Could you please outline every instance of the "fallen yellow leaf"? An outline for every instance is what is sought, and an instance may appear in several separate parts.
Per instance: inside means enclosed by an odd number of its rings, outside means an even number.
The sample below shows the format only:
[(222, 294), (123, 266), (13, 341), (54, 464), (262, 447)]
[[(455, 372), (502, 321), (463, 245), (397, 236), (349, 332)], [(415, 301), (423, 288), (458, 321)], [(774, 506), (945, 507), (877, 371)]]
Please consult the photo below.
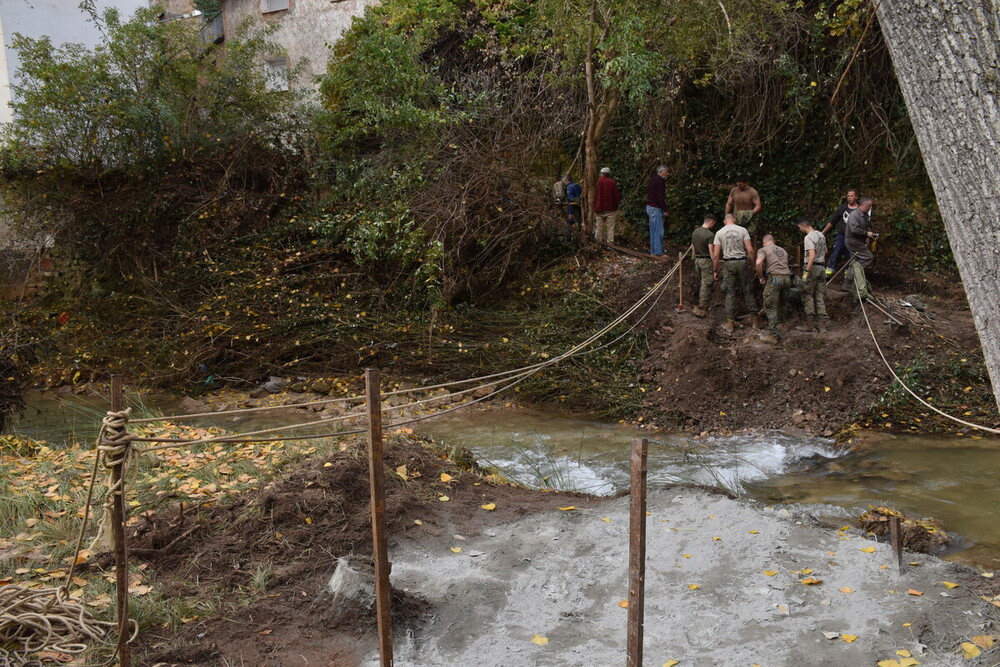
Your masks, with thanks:
[(609, 523), (611, 522), (611, 519), (608, 517), (603, 517), (600, 519), (604, 522)]
[(450, 475), (442, 472), (440, 475), (440, 481), (443, 482), (448, 482), (452, 480), (454, 478)]
[(674, 667), (680, 663), (680, 661), (676, 659), (671, 659), (663, 663), (662, 667)]
[(628, 608), (629, 604), (627, 599), (622, 599), (618, 604), (619, 607), (624, 608)]
[(953, 589), (959, 587), (960, 585), (954, 582), (942, 581), (941, 583), (946, 587), (949, 589)]
[(982, 635), (978, 636), (972, 637), (972, 642), (981, 647), (985, 649), (991, 648), (995, 642), (992, 635)]
[(722, 541), (722, 539), (721, 537), (717, 537), (713, 536), (713, 541)]
[(920, 591), (913, 589), (908, 589), (906, 594), (913, 596), (922, 596), (924, 593)]
[(964, 659), (973, 659), (981, 655), (981, 651), (979, 647), (970, 642), (962, 642), (961, 647)]
[(778, 572), (779, 571), (771, 570), (766, 570), (762, 572), (764, 573), (763, 574), (769, 577), (777, 576)]
[(691, 590), (696, 590), (700, 588), (700, 585), (696, 584), (689, 584), (688, 587)]
[(461, 553), (462, 551), (462, 547), (451, 547), (451, 552), (456, 553)]
[(843, 593), (848, 594), (853, 594), (855, 591), (849, 587), (842, 587), (838, 589), (838, 590)]
[(422, 521), (418, 519), (415, 519), (414, 522), (415, 525), (420, 526), (422, 525)]
[(845, 642), (849, 643), (853, 643), (858, 637), (857, 635), (843, 634), (841, 634), (840, 638), (844, 640)]
[(896, 651), (896, 655), (903, 657), (911, 657), (911, 654), (909, 650), (903, 649), (901, 649)]
[(481, 509), (489, 511), (494, 511), (496, 508), (496, 504), (491, 502), (486, 504), (481, 505)]
[(911, 657), (907, 657), (900, 661), (900, 667), (914, 667), (921, 664), (917, 660)]
[(569, 511), (578, 509), (574, 506), (568, 506), (564, 507), (559, 507), (558, 509), (562, 511)]
[[(409, 479), (408, 474), (407, 465), (400, 465), (395, 470), (396, 474), (403, 480), (405, 481)], [(330, 464), (324, 464), (327, 465), (332, 465)]]
[(822, 580), (817, 578), (809, 577), (801, 580), (800, 583), (807, 585), (817, 585), (822, 583)]
[(750, 529), (749, 534), (759, 534), (759, 531), (755, 530), (751, 530)]
[(877, 549), (873, 546), (863, 548), (859, 548), (859, 552), (860, 551), (867, 553), (874, 553)]
[(685, 558), (690, 558), (691, 556), (691, 554), (682, 554), (682, 557)]
[(442, 495), (438, 497), (439, 501), (444, 502), (450, 501), (450, 500), (449, 496), (445, 495)]
[(877, 667), (901, 667), (899, 662), (894, 659), (885, 659), (887, 660), (882, 660), (877, 663)]
[(549, 640), (545, 637), (537, 633), (530, 641), (535, 644), (541, 646), (547, 644)]

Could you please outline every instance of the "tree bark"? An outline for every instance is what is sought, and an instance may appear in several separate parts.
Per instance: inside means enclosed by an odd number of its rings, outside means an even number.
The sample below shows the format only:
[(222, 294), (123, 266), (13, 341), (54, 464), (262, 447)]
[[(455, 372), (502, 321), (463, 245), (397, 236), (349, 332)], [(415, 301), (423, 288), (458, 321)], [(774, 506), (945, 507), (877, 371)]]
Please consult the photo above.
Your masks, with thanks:
[(995, 397), (1000, 408), (1000, 36), (1000, 5), (997, 0), (880, 0), (876, 10), (937, 200), (980, 338)]

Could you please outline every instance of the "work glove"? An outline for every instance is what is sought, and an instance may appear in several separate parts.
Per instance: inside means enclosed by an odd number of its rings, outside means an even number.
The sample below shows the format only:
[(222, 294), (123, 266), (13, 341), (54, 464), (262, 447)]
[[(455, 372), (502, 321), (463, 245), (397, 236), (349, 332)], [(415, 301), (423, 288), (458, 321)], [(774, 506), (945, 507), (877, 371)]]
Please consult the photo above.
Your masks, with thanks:
[(809, 271), (803, 271), (802, 276), (802, 278), (803, 282), (808, 283), (809, 281)]

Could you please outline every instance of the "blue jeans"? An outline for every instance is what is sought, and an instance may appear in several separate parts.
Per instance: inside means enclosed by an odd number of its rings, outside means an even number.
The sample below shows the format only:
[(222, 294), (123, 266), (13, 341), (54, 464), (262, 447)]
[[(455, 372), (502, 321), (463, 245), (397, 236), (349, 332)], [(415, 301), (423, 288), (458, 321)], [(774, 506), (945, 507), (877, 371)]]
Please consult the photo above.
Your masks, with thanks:
[(658, 256), (663, 255), (663, 242), (664, 220), (662, 209), (646, 205), (646, 210), (649, 220), (650, 254)]
[(832, 271), (836, 270), (837, 266), (842, 256), (845, 260), (849, 258), (849, 253), (846, 248), (846, 240), (844, 235), (838, 233), (836, 236), (833, 250), (827, 260), (827, 269)]

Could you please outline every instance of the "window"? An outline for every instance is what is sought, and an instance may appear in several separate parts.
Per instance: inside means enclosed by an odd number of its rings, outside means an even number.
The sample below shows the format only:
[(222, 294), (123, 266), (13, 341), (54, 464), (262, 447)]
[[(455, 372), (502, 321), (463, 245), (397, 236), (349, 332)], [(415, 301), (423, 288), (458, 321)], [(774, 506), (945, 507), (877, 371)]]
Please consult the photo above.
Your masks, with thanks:
[(278, 58), (269, 58), (265, 60), (264, 64), (265, 86), (268, 91), (285, 91), (289, 90), (289, 81), (288, 62), (287, 58), (282, 57)]
[(287, 10), (290, 8), (290, 0), (261, 0), (261, 12), (266, 13)]

